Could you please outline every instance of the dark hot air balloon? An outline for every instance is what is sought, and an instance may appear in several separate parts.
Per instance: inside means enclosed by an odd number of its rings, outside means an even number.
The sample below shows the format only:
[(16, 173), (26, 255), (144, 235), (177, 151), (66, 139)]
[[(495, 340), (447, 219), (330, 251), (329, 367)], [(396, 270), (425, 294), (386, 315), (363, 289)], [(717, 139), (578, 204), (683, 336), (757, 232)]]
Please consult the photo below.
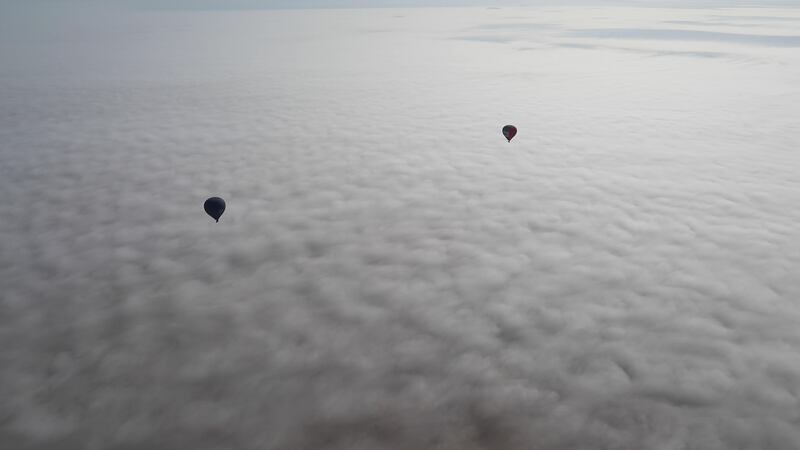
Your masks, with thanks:
[(514, 137), (517, 133), (517, 129), (515, 126), (511, 125), (507, 125), (502, 128), (502, 133), (509, 143)]
[(219, 222), (219, 219), (224, 212), (226, 206), (225, 202), (222, 198), (216, 197), (211, 197), (205, 201), (204, 206), (205, 212), (210, 216), (216, 220), (216, 222)]

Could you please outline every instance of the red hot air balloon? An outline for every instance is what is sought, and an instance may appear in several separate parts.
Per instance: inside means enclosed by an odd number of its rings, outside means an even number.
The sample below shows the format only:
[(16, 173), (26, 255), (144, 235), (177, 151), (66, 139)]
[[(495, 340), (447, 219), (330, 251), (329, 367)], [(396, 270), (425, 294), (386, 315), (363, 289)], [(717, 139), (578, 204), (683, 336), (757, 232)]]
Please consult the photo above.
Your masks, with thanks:
[(514, 137), (517, 133), (517, 129), (515, 126), (511, 125), (507, 125), (502, 128), (502, 133), (509, 143)]

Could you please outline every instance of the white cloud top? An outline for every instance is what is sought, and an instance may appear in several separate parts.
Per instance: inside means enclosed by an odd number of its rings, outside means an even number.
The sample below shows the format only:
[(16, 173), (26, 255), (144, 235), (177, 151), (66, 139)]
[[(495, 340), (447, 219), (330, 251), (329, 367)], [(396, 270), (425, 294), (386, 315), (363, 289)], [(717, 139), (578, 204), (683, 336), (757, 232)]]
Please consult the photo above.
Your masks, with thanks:
[[(736, 449), (800, 449), (800, 241), (799, 14), (796, 10), (518, 9), (514, 8), (239, 12), (139, 12), (100, 21), (85, 16), (15, 24), (7, 15), (0, 45), (0, 187), (4, 200), (0, 231), (0, 441), (16, 449)], [(218, 224), (204, 214), (202, 204), (211, 195), (226, 198), (227, 210)], [(510, 145), (499, 131), (508, 122), (520, 129)]]

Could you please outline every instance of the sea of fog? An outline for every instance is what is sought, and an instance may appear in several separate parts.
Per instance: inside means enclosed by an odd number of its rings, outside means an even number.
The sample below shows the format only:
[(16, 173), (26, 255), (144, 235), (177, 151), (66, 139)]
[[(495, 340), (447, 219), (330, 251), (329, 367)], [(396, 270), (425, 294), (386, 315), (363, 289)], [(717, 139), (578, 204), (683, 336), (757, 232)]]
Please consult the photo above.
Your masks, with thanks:
[[(0, 19), (0, 447), (17, 450), (434, 449), (646, 450), (800, 449), (800, 9), (509, 8), (395, 10), (16, 12)], [(213, 195), (227, 199), (227, 210), (218, 225), (202, 211), (203, 200)], [(520, 129), (510, 144), (499, 133), (505, 123)]]

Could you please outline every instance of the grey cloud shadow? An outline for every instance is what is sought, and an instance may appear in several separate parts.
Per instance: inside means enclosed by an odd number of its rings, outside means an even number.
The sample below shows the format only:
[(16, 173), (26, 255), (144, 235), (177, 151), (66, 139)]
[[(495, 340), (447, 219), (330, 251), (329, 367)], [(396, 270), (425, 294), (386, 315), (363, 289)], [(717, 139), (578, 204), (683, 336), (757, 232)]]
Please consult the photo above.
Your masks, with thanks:
[(564, 48), (591, 50), (612, 50), (646, 55), (651, 56), (685, 56), (703, 58), (720, 58), (733, 57), (734, 55), (728, 53), (707, 51), (693, 51), (671, 50), (645, 49), (640, 49), (625, 47), (598, 45), (578, 43), (561, 43), (554, 46)]
[(544, 30), (561, 29), (561, 25), (542, 23), (509, 23), (505, 24), (490, 24), (474, 27), (473, 30), (506, 30), (529, 31)]
[(758, 24), (746, 23), (748, 24), (740, 23), (721, 22), (705, 21), (679, 20), (667, 20), (660, 23), (678, 25), (701, 26), (708, 27), (713, 26), (720, 27), (742, 27), (740, 28), (758, 27)]
[(729, 20), (733, 19), (736, 20), (765, 21), (774, 22), (800, 22), (800, 17), (791, 17), (769, 16), (733, 16), (717, 15), (711, 17), (715, 18)]
[[(521, 37), (512, 33), (543, 31), (548, 31), (563, 28), (558, 25), (539, 23), (501, 23), (499, 24), (490, 24), (472, 27), (465, 29), (465, 35), (455, 37), (454, 39), (458, 40), (475, 41), (497, 43), (508, 43), (517, 40), (521, 40)], [(493, 34), (493, 32), (503, 32), (506, 34)]]
[(612, 28), (611, 28), (606, 29), (594, 29), (576, 30), (568, 33), (569, 36), (605, 39), (665, 40), (684, 41), (704, 41), (734, 43), (750, 45), (774, 47), (800, 47), (800, 36), (790, 35), (786, 36), (774, 35), (729, 33), (693, 30), (663, 29)]
[(508, 43), (514, 41), (516, 37), (510, 36), (505, 36), (489, 35), (485, 36), (477, 35), (470, 35), (468, 36), (460, 36), (452, 38), (452, 39), (456, 40), (473, 41), (495, 43)]

